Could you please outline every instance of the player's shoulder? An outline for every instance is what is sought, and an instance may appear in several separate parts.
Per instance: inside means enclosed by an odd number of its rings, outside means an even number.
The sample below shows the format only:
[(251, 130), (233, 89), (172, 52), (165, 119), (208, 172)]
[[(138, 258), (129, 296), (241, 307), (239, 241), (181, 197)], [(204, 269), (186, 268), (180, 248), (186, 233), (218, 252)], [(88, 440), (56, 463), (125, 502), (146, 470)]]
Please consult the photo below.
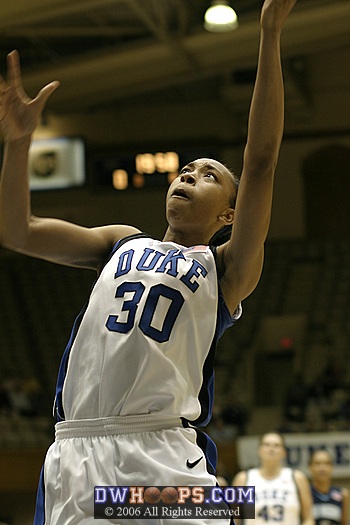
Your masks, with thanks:
[(243, 471), (239, 471), (234, 477), (232, 483), (232, 485), (237, 486), (243, 485), (246, 483), (248, 476), (248, 472), (245, 470), (241, 470)]
[(90, 229), (91, 233), (98, 242), (107, 250), (114, 246), (117, 242), (126, 237), (142, 233), (138, 228), (132, 226), (119, 224), (107, 224), (109, 225), (97, 226)]
[(142, 233), (140, 232), (142, 231), (135, 227), (127, 225), (109, 225), (111, 237), (112, 244), (114, 244), (121, 240), (121, 239)]
[(305, 473), (302, 470), (290, 468), (290, 470), (293, 474), (295, 478), (300, 479), (307, 479), (307, 477)]
[(304, 488), (307, 486), (309, 486), (309, 481), (305, 473), (302, 471), (298, 469), (291, 469), (293, 477), (295, 481), (299, 488)]
[(92, 228), (101, 247), (100, 253), (100, 257), (96, 266), (98, 273), (100, 273), (105, 264), (111, 257), (120, 243), (124, 239), (131, 238), (134, 236), (140, 235), (142, 232), (138, 229), (134, 227), (126, 225), (112, 225), (114, 224)]

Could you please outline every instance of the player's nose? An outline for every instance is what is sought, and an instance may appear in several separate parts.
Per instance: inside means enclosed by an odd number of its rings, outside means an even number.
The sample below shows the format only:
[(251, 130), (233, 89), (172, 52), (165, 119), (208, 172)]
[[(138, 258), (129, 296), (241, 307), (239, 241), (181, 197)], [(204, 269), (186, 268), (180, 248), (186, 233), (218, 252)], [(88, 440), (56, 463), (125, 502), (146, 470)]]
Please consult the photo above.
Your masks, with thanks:
[(190, 184), (195, 184), (196, 180), (193, 174), (191, 173), (185, 173), (181, 175), (181, 182), (184, 182)]

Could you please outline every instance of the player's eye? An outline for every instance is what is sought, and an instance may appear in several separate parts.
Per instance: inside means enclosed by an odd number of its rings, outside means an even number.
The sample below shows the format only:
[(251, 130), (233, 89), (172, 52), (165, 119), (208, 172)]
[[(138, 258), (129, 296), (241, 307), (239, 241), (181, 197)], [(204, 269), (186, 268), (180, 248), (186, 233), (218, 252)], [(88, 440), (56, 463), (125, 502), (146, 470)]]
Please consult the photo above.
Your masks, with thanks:
[(217, 178), (215, 174), (211, 172), (207, 172), (205, 175), (205, 177), (211, 178), (215, 180), (217, 180)]
[(191, 168), (185, 167), (181, 169), (179, 173), (180, 175), (183, 174), (188, 173), (192, 170), (189, 169)]

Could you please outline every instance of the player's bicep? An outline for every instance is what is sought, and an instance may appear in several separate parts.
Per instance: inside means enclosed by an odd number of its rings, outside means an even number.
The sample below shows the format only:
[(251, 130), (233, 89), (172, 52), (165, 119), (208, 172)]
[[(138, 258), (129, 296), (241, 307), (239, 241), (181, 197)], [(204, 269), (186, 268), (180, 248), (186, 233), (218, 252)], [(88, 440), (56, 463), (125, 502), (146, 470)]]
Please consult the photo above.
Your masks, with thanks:
[(252, 292), (259, 281), (262, 269), (264, 250), (264, 245), (268, 231), (270, 221), (272, 198), (273, 173), (259, 174), (245, 170), (242, 176), (239, 188), (231, 238), (224, 246), (220, 247), (221, 253), (221, 264), (222, 286), (225, 299), (232, 304), (240, 302)]
[(219, 270), (221, 274), (220, 284), (225, 302), (231, 313), (234, 313), (239, 303), (252, 293), (259, 281), (261, 274), (263, 265), (264, 251), (263, 246), (260, 247), (260, 251), (251, 256), (250, 260), (247, 260), (245, 265), (240, 261), (236, 262), (231, 259), (234, 258), (239, 259), (240, 253), (234, 254), (225, 246), (218, 248), (219, 255), (218, 260), (221, 260), (221, 266), (219, 263)]
[(97, 269), (108, 254), (115, 242), (124, 236), (129, 235), (138, 231), (134, 228), (126, 226), (106, 226), (94, 228), (88, 228), (58, 219), (32, 217), (30, 231), (27, 242), (20, 251), (28, 255), (44, 259), (55, 263), (86, 268)]

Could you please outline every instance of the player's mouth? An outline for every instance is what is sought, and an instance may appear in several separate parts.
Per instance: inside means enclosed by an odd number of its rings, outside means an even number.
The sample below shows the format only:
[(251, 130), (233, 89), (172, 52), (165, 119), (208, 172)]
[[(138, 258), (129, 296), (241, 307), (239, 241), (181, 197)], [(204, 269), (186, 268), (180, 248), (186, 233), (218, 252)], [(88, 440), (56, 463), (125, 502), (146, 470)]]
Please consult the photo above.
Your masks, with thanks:
[(189, 200), (189, 198), (188, 194), (184, 190), (180, 188), (177, 188), (173, 191), (172, 196), (173, 197), (180, 198), (182, 199)]

